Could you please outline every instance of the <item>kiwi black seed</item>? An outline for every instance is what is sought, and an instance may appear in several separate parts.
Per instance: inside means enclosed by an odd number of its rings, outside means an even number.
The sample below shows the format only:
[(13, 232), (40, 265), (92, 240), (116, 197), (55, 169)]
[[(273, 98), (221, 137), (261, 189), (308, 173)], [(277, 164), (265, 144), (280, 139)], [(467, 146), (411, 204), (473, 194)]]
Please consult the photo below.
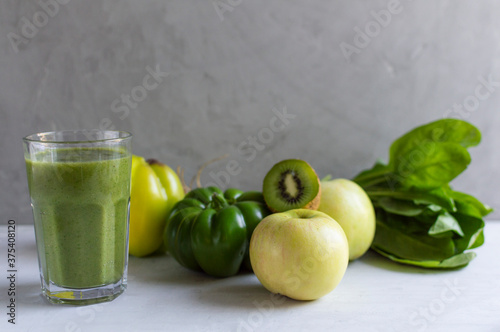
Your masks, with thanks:
[(263, 193), (264, 199), (270, 210), (274, 212), (281, 212), (289, 210), (302, 208), (315, 210), (319, 207), (321, 190), (320, 185), (320, 181), (315, 171), (307, 162), (297, 159), (288, 159), (280, 162), (274, 165), (264, 178), (263, 189)]

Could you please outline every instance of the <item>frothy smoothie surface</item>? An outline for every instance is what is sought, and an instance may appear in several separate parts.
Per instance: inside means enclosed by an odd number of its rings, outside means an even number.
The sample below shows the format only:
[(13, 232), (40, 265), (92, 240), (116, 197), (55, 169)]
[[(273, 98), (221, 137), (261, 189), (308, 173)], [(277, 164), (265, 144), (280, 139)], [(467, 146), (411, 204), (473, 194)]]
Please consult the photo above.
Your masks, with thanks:
[(40, 266), (46, 279), (45, 282), (69, 288), (89, 288), (118, 282), (123, 274), (127, 252), (127, 234), (128, 208), (130, 193), (130, 179), (131, 157), (121, 149), (101, 148), (61, 148), (44, 152), (40, 152), (26, 162), (28, 182), (34, 215), (34, 219)]

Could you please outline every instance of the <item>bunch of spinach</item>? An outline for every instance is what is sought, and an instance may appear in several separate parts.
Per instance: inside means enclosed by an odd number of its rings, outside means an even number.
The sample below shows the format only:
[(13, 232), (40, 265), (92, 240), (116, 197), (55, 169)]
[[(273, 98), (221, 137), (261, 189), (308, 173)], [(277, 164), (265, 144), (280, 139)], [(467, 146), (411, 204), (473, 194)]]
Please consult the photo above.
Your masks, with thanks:
[(481, 246), (484, 241), (483, 229), (484, 225), (483, 217), (493, 210), (472, 196), (452, 189), (448, 183), (465, 170), (472, 160), (466, 148), (478, 145), (481, 139), (481, 132), (468, 122), (455, 119), (442, 119), (416, 128), (394, 141), (389, 149), (389, 160), (388, 164), (378, 161), (371, 169), (363, 171), (353, 179), (367, 192), (375, 208), (377, 217), (376, 234), (371, 248), (380, 254), (396, 262), (430, 268), (455, 268), (465, 266), (475, 257), (475, 253), (466, 250)]

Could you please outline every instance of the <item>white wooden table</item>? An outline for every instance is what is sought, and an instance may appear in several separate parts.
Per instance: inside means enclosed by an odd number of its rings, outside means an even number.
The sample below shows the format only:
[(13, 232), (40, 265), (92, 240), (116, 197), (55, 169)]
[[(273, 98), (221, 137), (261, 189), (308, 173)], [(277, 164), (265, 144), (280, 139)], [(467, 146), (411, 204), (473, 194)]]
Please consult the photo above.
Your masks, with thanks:
[(478, 257), (462, 270), (452, 271), (433, 271), (395, 264), (371, 252), (349, 265), (343, 280), (333, 292), (318, 300), (310, 302), (301, 302), (275, 296), (264, 289), (253, 274), (248, 273), (225, 279), (218, 279), (184, 269), (170, 256), (130, 259), (128, 290), (113, 302), (81, 307), (50, 305), (40, 296), (40, 286), (33, 226), (17, 226), (16, 241), (16, 325), (8, 323), (9, 285), (7, 269), (7, 226), (3, 222), (0, 233), (0, 331), (107, 331), (327, 331), (473, 331), (500, 331), (500, 222), (488, 221), (485, 231), (486, 243), (476, 250)]

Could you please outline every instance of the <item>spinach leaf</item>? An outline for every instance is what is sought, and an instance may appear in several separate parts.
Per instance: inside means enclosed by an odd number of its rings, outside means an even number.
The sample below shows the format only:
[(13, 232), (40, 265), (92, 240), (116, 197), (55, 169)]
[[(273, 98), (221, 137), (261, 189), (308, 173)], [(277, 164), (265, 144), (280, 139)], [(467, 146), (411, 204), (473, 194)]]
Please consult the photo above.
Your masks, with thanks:
[(484, 241), (483, 229), (485, 225), (483, 219), (473, 217), (459, 213), (455, 213), (454, 216), (464, 233), (462, 237), (454, 239), (455, 245), (458, 251), (463, 251), (467, 249), (471, 249), (474, 247), (480, 246)]
[(454, 119), (442, 119), (416, 128), (407, 133), (396, 140), (392, 144), (389, 151), (391, 163), (396, 161), (398, 157), (406, 154), (412, 151), (433, 151), (436, 144), (445, 142), (458, 144), (465, 148), (475, 146), (479, 144), (481, 140), (481, 134), (479, 130), (471, 124), (465, 121)]
[(363, 171), (356, 176), (353, 180), (363, 187), (369, 187), (377, 184), (383, 182), (387, 182), (385, 176), (390, 176), (392, 173), (388, 166), (384, 164), (381, 160), (378, 160), (372, 168), (368, 170)]
[(396, 254), (398, 257), (410, 260), (442, 260), (452, 256), (455, 252), (455, 247), (453, 241), (449, 238), (436, 238), (428, 236), (416, 221), (404, 217), (386, 214), (382, 220), (378, 215), (376, 227), (376, 232), (372, 247), (376, 248), (385, 252)]
[(403, 180), (400, 180), (405, 187), (413, 187), (423, 189), (433, 189), (447, 184), (465, 170), (471, 161), (470, 155), (466, 149), (460, 145), (452, 143), (435, 143), (433, 149), (425, 151), (417, 150), (412, 150), (400, 155), (397, 159), (393, 161), (396, 174)]
[(385, 252), (376, 248), (371, 248), (378, 253), (398, 263), (416, 266), (424, 268), (443, 269), (449, 269), (465, 267), (468, 263), (476, 257), (476, 254), (472, 252), (462, 253), (452, 256), (446, 259), (441, 261), (437, 260), (423, 260), (425, 261), (415, 260), (403, 259)]
[[(454, 200), (449, 196), (445, 188), (441, 187), (442, 188), (437, 188), (432, 190), (420, 192), (420, 197), (415, 199), (415, 203), (419, 204), (419, 203), (423, 204), (436, 205), (440, 207), (449, 211), (455, 212), (456, 208)], [(430, 208), (432, 206), (427, 206)]]
[(480, 229), (476, 235), (475, 233), (475, 241), (466, 249), (473, 249), (479, 247), (484, 244), (484, 234), (483, 229)]
[(416, 205), (420, 204), (437, 205), (444, 208), (448, 210), (454, 211), (456, 210), (454, 202), (452, 198), (448, 196), (446, 192), (443, 189), (439, 188), (429, 191), (417, 191), (414, 189), (412, 190), (398, 189), (391, 190), (387, 188), (370, 188), (369, 190), (365, 189), (368, 195), (372, 200), (375, 200), (386, 197), (402, 200), (408, 200), (413, 201)]
[(415, 128), (394, 141), (389, 150), (389, 160), (388, 164), (378, 160), (372, 168), (359, 173), (353, 180), (365, 190), (374, 205), (377, 217), (376, 235), (372, 244), (372, 249), (384, 256), (399, 263), (414, 265), (427, 268), (454, 268), (466, 266), (476, 255), (472, 252), (464, 252), (480, 246), (484, 243), (484, 217), (493, 210), (471, 195), (453, 190), (448, 183), (463, 172), (472, 161), (467, 148), (478, 145), (481, 140), (481, 132), (471, 124), (461, 120), (451, 119), (443, 119)]
[(475, 217), (480, 219), (487, 215), (493, 211), (493, 209), (487, 206), (482, 203), (476, 198), (470, 195), (460, 192), (451, 190), (451, 187), (449, 190), (450, 194), (456, 205), (459, 213)]
[(425, 210), (424, 206), (417, 204), (412, 200), (406, 200), (391, 198), (393, 197), (384, 196), (376, 201), (376, 205), (382, 208), (386, 211), (392, 213), (405, 216), (416, 216), (420, 214)]
[(429, 235), (438, 238), (447, 237), (451, 237), (455, 233), (462, 237), (465, 235), (459, 223), (452, 215), (447, 212), (442, 212), (438, 217), (435, 222), (431, 227), (428, 232)]

